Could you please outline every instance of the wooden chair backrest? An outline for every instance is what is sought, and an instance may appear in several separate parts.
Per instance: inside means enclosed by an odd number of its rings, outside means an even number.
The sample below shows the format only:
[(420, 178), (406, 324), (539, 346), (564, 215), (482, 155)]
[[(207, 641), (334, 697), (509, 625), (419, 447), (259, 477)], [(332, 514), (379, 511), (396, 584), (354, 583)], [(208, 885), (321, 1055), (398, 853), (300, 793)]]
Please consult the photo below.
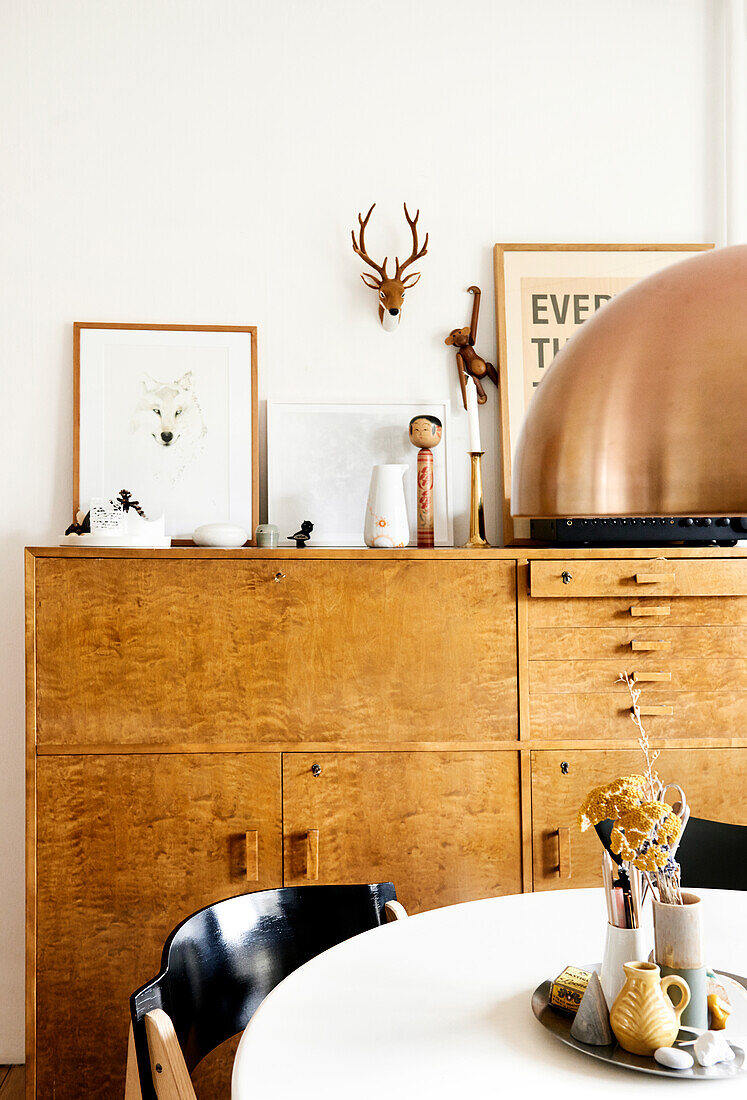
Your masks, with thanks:
[(146, 1028), (146, 1017), (161, 1009), (170, 1018), (189, 1073), (212, 1050), (244, 1029), (260, 1002), (282, 979), (311, 958), (346, 939), (386, 922), (385, 905), (396, 900), (396, 892), (391, 882), (367, 885), (294, 887), (256, 892), (222, 900), (189, 916), (170, 933), (163, 950), (161, 972), (132, 995), (130, 1002), (135, 1050), (143, 1100), (156, 1100)]
[(737, 825), (691, 817), (686, 826), (675, 857), (680, 864), (682, 886), (738, 890), (747, 890), (747, 825)]

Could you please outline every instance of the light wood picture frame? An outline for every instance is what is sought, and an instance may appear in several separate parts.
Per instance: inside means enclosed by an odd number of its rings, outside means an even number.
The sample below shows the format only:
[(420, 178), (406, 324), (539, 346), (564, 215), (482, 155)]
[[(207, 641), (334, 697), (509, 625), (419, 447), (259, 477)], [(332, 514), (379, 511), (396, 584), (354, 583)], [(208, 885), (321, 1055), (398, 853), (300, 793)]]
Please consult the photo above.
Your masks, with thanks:
[(74, 393), (73, 451), (73, 515), (88, 510), (92, 497), (110, 497), (124, 487), (131, 490), (150, 518), (165, 514), (167, 534), (176, 542), (190, 541), (194, 528), (203, 523), (228, 521), (245, 528), (251, 542), (259, 515), (258, 364), (256, 326), (187, 325), (106, 322), (75, 322), (73, 326)]
[(576, 244), (506, 243), (494, 245), (495, 299), (498, 352), (500, 429), (501, 433), (503, 542), (506, 546), (522, 544), (530, 539), (530, 520), (511, 517), (511, 491), (512, 461), (523, 418), (532, 393), (555, 355), (579, 325), (616, 294), (641, 279), (673, 263), (710, 248), (713, 244)]

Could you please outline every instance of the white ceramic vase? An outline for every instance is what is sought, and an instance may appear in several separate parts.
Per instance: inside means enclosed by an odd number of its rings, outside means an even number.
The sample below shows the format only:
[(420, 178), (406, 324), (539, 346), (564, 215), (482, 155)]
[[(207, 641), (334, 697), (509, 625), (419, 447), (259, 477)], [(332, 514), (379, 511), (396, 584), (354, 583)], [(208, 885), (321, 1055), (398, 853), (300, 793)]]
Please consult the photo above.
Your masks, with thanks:
[(632, 929), (619, 928), (608, 923), (600, 979), (605, 998), (610, 1009), (624, 985), (626, 978), (623, 967), (625, 963), (645, 960), (648, 956), (645, 929), (640, 928)]
[(402, 547), (407, 546), (410, 537), (403, 480), (404, 475), (409, 467), (404, 464), (382, 464), (373, 467), (364, 525), (364, 540), (369, 547), (382, 548)]

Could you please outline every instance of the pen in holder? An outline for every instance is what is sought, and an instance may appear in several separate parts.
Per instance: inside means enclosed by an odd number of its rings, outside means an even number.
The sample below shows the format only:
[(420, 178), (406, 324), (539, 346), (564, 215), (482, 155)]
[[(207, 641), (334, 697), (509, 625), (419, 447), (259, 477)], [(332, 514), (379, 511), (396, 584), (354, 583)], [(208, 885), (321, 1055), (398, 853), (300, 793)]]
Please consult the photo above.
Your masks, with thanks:
[(469, 540), (464, 544), (464, 548), (486, 548), (491, 546), (485, 537), (485, 528), (481, 465), (483, 451), (470, 451), (471, 469), (470, 516)]
[(610, 852), (604, 851), (602, 861), (602, 872), (608, 919), (600, 979), (607, 1003), (610, 1009), (625, 981), (624, 963), (637, 960), (645, 960), (648, 956), (646, 932), (640, 927), (640, 877), (638, 872), (628, 865), (624, 865)]

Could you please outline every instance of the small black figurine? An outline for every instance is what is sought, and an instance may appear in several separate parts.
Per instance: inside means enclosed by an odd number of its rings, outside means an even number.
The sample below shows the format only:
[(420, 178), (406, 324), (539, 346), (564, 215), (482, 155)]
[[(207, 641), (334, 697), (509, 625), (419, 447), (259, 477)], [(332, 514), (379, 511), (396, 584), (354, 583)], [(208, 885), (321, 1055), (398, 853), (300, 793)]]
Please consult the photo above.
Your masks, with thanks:
[[(65, 536), (72, 534), (80, 535), (90, 533), (90, 510), (79, 524), (76, 519), (75, 521), (69, 525), (65, 532)], [(77, 515), (81, 515), (80, 511)]]
[(314, 525), (311, 521), (306, 520), (301, 523), (301, 530), (286, 538), (295, 540), (297, 549), (303, 549), (306, 543), (310, 538)]

